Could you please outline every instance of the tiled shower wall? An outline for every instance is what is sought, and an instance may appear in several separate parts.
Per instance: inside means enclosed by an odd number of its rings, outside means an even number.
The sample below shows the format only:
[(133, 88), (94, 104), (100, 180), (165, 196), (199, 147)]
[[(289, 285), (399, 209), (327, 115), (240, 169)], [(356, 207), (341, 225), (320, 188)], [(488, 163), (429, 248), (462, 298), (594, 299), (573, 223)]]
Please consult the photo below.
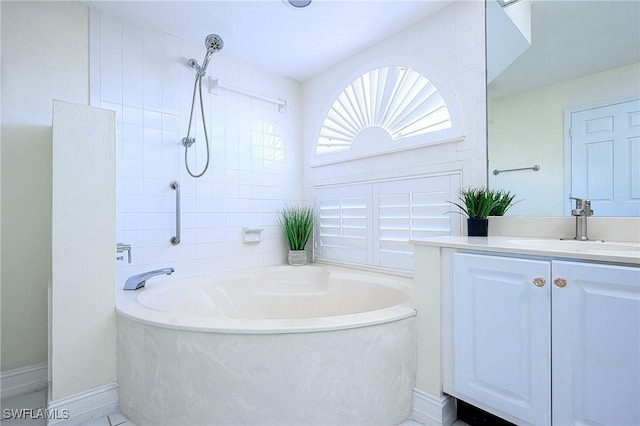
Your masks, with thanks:
[[(210, 94), (205, 79), (203, 83), (205, 114), (211, 149), (211, 161), (208, 172), (200, 179), (190, 177), (184, 167), (184, 149), (180, 142), (187, 130), (195, 73), (186, 63), (192, 57), (201, 62), (205, 52), (204, 44), (194, 44), (157, 30), (143, 28), (91, 10), (90, 21), (91, 105), (117, 111), (117, 176), (117, 241), (132, 245), (132, 264), (118, 260), (118, 282), (133, 274), (161, 267), (174, 267), (177, 275), (203, 274), (230, 269), (284, 263), (287, 251), (277, 225), (277, 211), (287, 204), (297, 204), (301, 195), (300, 170), (300, 88), (298, 82), (271, 74), (256, 67), (233, 59), (229, 49), (214, 55), (207, 73), (224, 84), (287, 100), (289, 105), (285, 112), (279, 112), (277, 105), (222, 89)], [(198, 105), (196, 104), (195, 148), (189, 150), (190, 167), (199, 173), (205, 164), (205, 143)], [(175, 233), (175, 191), (169, 187), (172, 180), (180, 181), (182, 196), (182, 242), (175, 247), (169, 241)], [(242, 240), (242, 227), (264, 228), (261, 243), (245, 244)]]

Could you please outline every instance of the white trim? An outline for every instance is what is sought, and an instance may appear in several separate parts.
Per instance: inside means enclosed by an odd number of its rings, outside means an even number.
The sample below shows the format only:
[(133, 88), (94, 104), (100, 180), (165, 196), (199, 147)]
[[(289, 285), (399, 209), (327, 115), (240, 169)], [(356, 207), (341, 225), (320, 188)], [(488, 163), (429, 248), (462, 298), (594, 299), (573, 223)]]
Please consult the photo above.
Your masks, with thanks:
[(78, 393), (56, 401), (49, 401), (47, 409), (53, 411), (60, 413), (64, 412), (68, 413), (69, 418), (65, 419), (61, 418), (48, 420), (47, 425), (61, 425), (68, 426), (86, 424), (91, 422), (96, 419), (109, 415), (117, 411), (118, 407), (118, 384), (114, 382), (109, 384), (97, 387), (85, 392)]
[(411, 419), (419, 423), (427, 425), (437, 425), (450, 426), (457, 420), (457, 411), (455, 405), (455, 399), (447, 395), (436, 397), (414, 388), (413, 391), (413, 403)]
[[(404, 145), (400, 145), (386, 149), (377, 151), (358, 154), (353, 154), (351, 150), (319, 155), (315, 157), (310, 165), (311, 169), (324, 166), (369, 158), (422, 148), (429, 146), (448, 143), (457, 143), (465, 140), (465, 134), (457, 134), (451, 135), (445, 133), (451, 129), (446, 129), (423, 135), (415, 136), (404, 139)], [(422, 137), (426, 141), (414, 144), (407, 143), (407, 141), (417, 139)], [(426, 139), (432, 136), (438, 136), (437, 140), (433, 137), (430, 141)], [(452, 131), (448, 133), (453, 133), (453, 129)]]
[(571, 136), (572, 114), (588, 110), (611, 106), (617, 104), (638, 100), (640, 97), (637, 93), (626, 96), (592, 102), (585, 104), (565, 107), (564, 112), (564, 128), (563, 132), (564, 142), (563, 148), (564, 158), (564, 182), (563, 184), (564, 192), (563, 216), (571, 216), (572, 203), (568, 197), (571, 197), (572, 155)]
[(42, 363), (29, 366), (3, 371), (0, 377), (1, 399), (38, 391), (45, 389), (48, 383), (47, 381), (48, 373), (47, 363)]
[(569, 198), (571, 195), (571, 178), (572, 172), (571, 167), (572, 163), (571, 142), (571, 115), (573, 114), (574, 110), (570, 108), (565, 108), (564, 112), (563, 147), (564, 161), (563, 170), (563, 215), (567, 216), (571, 215), (571, 201)]

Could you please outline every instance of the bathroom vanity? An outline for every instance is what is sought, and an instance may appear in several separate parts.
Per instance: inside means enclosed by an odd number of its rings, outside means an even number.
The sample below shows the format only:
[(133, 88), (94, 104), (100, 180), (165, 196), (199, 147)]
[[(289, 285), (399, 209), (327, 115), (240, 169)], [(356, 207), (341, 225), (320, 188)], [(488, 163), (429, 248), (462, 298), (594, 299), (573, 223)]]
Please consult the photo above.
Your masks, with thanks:
[[(640, 424), (640, 245), (636, 243), (611, 243), (491, 236), (486, 238), (460, 237), (445, 237), (416, 242), (416, 301), (418, 312), (418, 373), (417, 388), (444, 402), (449, 394), (517, 424), (556, 425), (583, 424)], [(439, 361), (421, 369), (426, 357)], [(447, 414), (443, 413), (441, 422), (446, 424)]]

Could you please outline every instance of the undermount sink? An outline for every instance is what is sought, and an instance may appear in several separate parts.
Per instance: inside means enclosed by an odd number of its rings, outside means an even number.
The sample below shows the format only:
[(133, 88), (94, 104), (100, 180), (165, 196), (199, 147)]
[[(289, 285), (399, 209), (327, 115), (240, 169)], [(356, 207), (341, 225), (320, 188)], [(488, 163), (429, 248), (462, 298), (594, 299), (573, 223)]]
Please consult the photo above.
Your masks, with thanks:
[(582, 252), (628, 252), (630, 255), (635, 253), (640, 254), (640, 244), (630, 243), (617, 243), (602, 241), (588, 241), (566, 240), (540, 239), (520, 239), (508, 241), (512, 244), (525, 247), (543, 249), (569, 251)]

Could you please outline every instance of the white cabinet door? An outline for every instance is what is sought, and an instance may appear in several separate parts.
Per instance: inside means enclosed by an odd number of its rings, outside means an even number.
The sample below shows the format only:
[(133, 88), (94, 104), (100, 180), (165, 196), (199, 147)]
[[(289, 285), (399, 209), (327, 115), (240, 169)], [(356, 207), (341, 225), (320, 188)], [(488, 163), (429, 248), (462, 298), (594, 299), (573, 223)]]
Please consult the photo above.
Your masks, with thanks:
[(553, 303), (552, 340), (553, 352), (553, 425), (640, 425), (640, 268), (553, 261), (553, 283), (563, 285), (565, 279), (566, 287), (553, 286), (552, 295)]
[(517, 423), (549, 424), (551, 415), (550, 350), (550, 262), (495, 256), (456, 253), (453, 260), (454, 282), (454, 382), (455, 396)]

